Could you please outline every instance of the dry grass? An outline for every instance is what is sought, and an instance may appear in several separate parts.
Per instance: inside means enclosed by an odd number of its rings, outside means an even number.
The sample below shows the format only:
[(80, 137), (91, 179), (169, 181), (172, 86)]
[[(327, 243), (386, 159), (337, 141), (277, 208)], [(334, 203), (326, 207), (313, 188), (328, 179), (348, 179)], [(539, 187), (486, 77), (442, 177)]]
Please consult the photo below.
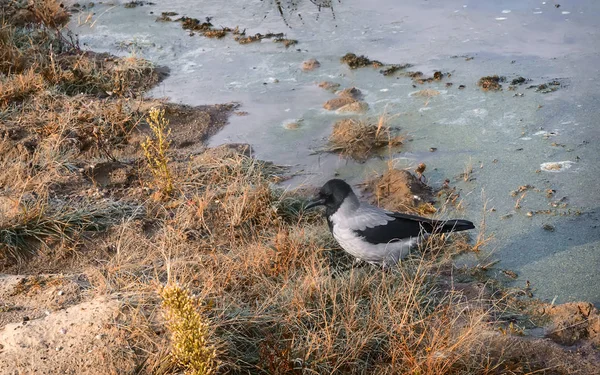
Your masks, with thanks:
[(395, 211), (415, 213), (421, 215), (425, 215), (435, 213), (436, 209), (432, 204), (434, 200), (433, 189), (421, 181), (418, 175), (416, 176), (405, 170), (401, 170), (390, 168), (381, 175), (367, 181), (365, 188), (366, 192), (372, 194), (372, 201), (379, 206)]
[(337, 122), (334, 126), (333, 131), (329, 139), (329, 146), (327, 151), (340, 153), (344, 156), (352, 158), (356, 160), (363, 161), (367, 159), (370, 155), (386, 147), (392, 147), (401, 145), (403, 141), (403, 137), (394, 134), (382, 115), (377, 124), (351, 119), (344, 119)]
[(69, 95), (83, 93), (99, 95), (137, 96), (137, 92), (152, 86), (158, 81), (158, 77), (153, 68), (152, 64), (145, 60), (133, 56), (125, 58), (117, 59), (105, 55), (83, 54), (76, 57), (66, 63), (67, 71), (60, 70), (57, 77), (53, 78), (62, 90)]
[(32, 14), (28, 19), (30, 22), (44, 25), (46, 27), (55, 29), (63, 27), (69, 21), (69, 15), (64, 6), (61, 2), (54, 0), (30, 0), (26, 9)]
[(494, 76), (487, 76), (480, 78), (478, 82), (478, 86), (484, 91), (497, 91), (502, 90), (502, 86), (501, 83), (505, 82), (505, 77), (496, 75), (492, 75)]
[(85, 232), (94, 231), (104, 231), (109, 227), (119, 223), (125, 217), (131, 218), (136, 216), (136, 208), (117, 204), (100, 206), (72, 207), (65, 205), (61, 207), (49, 207), (48, 202), (37, 202), (27, 203), (21, 207), (21, 212), (11, 220), (0, 220), (0, 256), (13, 258), (19, 261), (25, 261), (41, 245), (45, 245), (49, 241), (56, 241), (64, 243), (75, 243), (78, 236)]
[(69, 43), (60, 31), (69, 18), (61, 4), (53, 0), (30, 1), (25, 8), (14, 1), (2, 1), (2, 24), (0, 28), (0, 107), (3, 121), (0, 125), (0, 196), (15, 203), (13, 214), (2, 217), (2, 254), (21, 260), (38, 245), (54, 241), (71, 242), (80, 233), (91, 230), (103, 230), (119, 217), (113, 208), (85, 204), (77, 208), (67, 208), (64, 203), (68, 201), (65, 193), (78, 190), (82, 182), (77, 173), (95, 157), (105, 157), (114, 160), (118, 147), (126, 144), (142, 115), (130, 97), (155, 79), (156, 75), (148, 63), (135, 58), (117, 59), (107, 56), (80, 52), (74, 43)]
[(355, 69), (370, 66), (377, 68), (384, 66), (384, 64), (380, 62), (375, 60), (371, 60), (363, 55), (358, 56), (353, 53), (348, 53), (340, 59), (340, 62), (348, 65), (351, 69)]
[(16, 38), (15, 33), (16, 32), (14, 27), (4, 21), (0, 27), (0, 72), (7, 74), (14, 72), (18, 73), (22, 71), (25, 64), (25, 59), (21, 50), (16, 46), (14, 42)]
[[(488, 327), (493, 301), (484, 302), (486, 308), (472, 309), (470, 303), (460, 292), (447, 288), (445, 270), (451, 269), (450, 256), (459, 251), (465, 251), (464, 244), (452, 244), (440, 239), (430, 242), (422, 252), (403, 262), (402, 267), (384, 272), (375, 268), (353, 268), (351, 259), (333, 245), (322, 221), (289, 208), (284, 198), (287, 193), (266, 186), (273, 173), (270, 166), (229, 150), (218, 150), (201, 156), (191, 164), (187, 180), (181, 183), (185, 191), (195, 191), (193, 199), (179, 205), (173, 218), (165, 217), (151, 239), (130, 224), (118, 231), (118, 238), (109, 240), (120, 244), (120, 258), (113, 258), (99, 271), (97, 285), (110, 285), (111, 292), (136, 293), (152, 300), (154, 284), (163, 280), (174, 280), (190, 289), (202, 302), (201, 310), (210, 321), (220, 348), (217, 356), (223, 371), (285, 373), (300, 371), (323, 373), (339, 372), (358, 373), (476, 373), (479, 366), (472, 355), (480, 349), (479, 332)], [(156, 350), (148, 360), (148, 371), (163, 362), (164, 351)], [(156, 315), (138, 329), (162, 324)], [(162, 342), (157, 336), (150, 342)], [(139, 346), (150, 345), (140, 340)]]
[(27, 98), (31, 95), (40, 92), (46, 88), (46, 83), (41, 75), (32, 70), (29, 70), (24, 73), (17, 75), (12, 75), (8, 77), (0, 77), (0, 108), (5, 109), (10, 102), (20, 102)]
[(465, 164), (463, 174), (462, 172), (460, 176), (464, 182), (468, 182), (471, 181), (473, 172), (474, 172), (472, 159), (470, 156), (469, 159)]
[[(287, 169), (254, 159), (241, 148), (223, 147), (181, 157), (174, 153), (167, 161), (167, 147), (160, 147), (160, 168), (170, 168), (169, 177), (159, 176), (174, 187), (169, 202), (152, 200), (145, 186), (143, 138), (138, 125), (160, 128), (161, 137), (166, 135), (166, 124), (158, 117), (145, 123), (146, 112), (138, 93), (153, 82), (152, 66), (142, 60), (81, 53), (60, 34), (61, 13), (54, 0), (37, 1), (27, 28), (10, 13), (0, 31), (0, 72), (2, 120), (0, 127), (0, 207), (5, 215), (0, 220), (1, 273), (20, 272), (33, 275), (68, 271), (81, 276), (89, 284), (81, 299), (109, 295), (127, 302), (109, 332), (123, 336), (115, 350), (87, 353), (97, 362), (111, 365), (94, 371), (132, 372), (135, 363), (136, 373), (258, 373), (465, 374), (525, 373), (545, 368), (537, 364), (515, 366), (504, 358), (518, 358), (508, 349), (489, 354), (490, 334), (510, 307), (508, 295), (488, 285), (484, 266), (473, 269), (453, 267), (452, 256), (479, 249), (486, 241), (480, 237), (474, 250), (464, 236), (435, 236), (397, 268), (384, 271), (371, 267), (354, 267), (353, 260), (334, 243), (323, 219), (318, 214), (302, 212), (308, 194), (277, 188)], [(336, 125), (331, 140), (332, 150), (360, 160), (373, 152), (402, 143), (381, 117), (377, 124), (348, 120)], [(86, 172), (104, 164), (124, 165), (138, 171), (136, 177), (118, 187), (98, 188)], [(476, 294), (465, 278), (475, 278), (485, 284)], [(27, 257), (34, 249), (45, 249), (35, 257)], [(385, 193), (392, 185), (376, 187)]]
[(397, 373), (415, 373), (432, 374), (451, 373), (456, 368), (468, 374), (473, 365), (472, 351), (478, 348), (478, 333), (488, 325), (488, 311), (470, 310), (467, 302), (457, 291), (444, 292), (438, 280), (445, 257), (439, 258), (439, 250), (431, 249), (422, 256), (404, 262), (401, 268), (385, 273), (377, 269), (354, 269), (347, 258), (331, 250), (320, 226), (311, 225), (295, 229), (291, 226), (274, 227), (257, 238), (231, 241), (228, 246), (213, 250), (202, 246), (203, 239), (185, 240), (185, 227), (159, 235), (157, 245), (152, 247), (133, 233), (125, 233), (124, 254), (141, 254), (141, 249), (145, 248), (145, 255), (139, 261), (139, 271), (132, 259), (125, 259), (120, 266), (113, 265), (109, 268), (118, 270), (129, 269), (123, 276), (108, 274), (112, 285), (124, 285), (113, 291), (130, 292), (145, 285), (125, 280), (142, 271), (143, 259), (158, 259), (165, 254), (169, 270), (160, 267), (150, 271), (158, 276), (167, 274), (191, 288), (204, 302), (203, 309), (211, 321), (223, 348), (218, 357), (225, 371), (244, 372), (261, 371), (279, 373), (298, 371), (325, 373), (340, 371), (354, 373)]

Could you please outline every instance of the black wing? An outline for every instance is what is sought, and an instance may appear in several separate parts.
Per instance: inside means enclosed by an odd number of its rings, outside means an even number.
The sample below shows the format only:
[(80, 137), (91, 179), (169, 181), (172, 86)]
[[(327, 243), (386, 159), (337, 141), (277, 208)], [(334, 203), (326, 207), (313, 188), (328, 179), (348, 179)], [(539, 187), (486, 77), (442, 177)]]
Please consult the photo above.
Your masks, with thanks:
[(355, 230), (356, 234), (362, 237), (368, 242), (374, 244), (386, 243), (404, 240), (421, 235), (425, 233), (443, 233), (473, 229), (474, 226), (472, 222), (465, 220), (448, 220), (442, 221), (425, 218), (413, 215), (398, 213), (387, 214), (395, 219), (383, 225), (368, 227), (363, 230)]

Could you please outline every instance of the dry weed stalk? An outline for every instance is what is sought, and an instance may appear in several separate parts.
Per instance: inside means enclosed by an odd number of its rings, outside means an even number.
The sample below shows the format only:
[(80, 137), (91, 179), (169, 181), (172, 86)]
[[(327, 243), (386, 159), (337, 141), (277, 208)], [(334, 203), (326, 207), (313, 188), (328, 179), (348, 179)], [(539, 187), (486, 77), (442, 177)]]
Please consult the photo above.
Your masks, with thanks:
[(514, 209), (515, 208), (517, 210), (521, 208), (521, 202), (525, 197), (527, 195), (527, 191), (525, 191), (519, 196), (515, 203)]
[(210, 343), (210, 322), (201, 314), (197, 300), (191, 296), (190, 291), (174, 285), (168, 285), (159, 292), (162, 299), (162, 306), (165, 312), (168, 327), (171, 337), (171, 359), (184, 370), (185, 374), (192, 375), (210, 375), (216, 371), (218, 363), (216, 359), (216, 347)]
[(473, 158), (469, 157), (469, 161), (465, 164), (464, 170), (462, 174), (463, 181), (467, 182), (471, 179), (473, 171), (473, 166), (472, 159)]
[(172, 173), (169, 166), (169, 159), (168, 155), (170, 144), (169, 136), (171, 131), (168, 126), (169, 122), (164, 116), (164, 110), (152, 108), (149, 113), (147, 120), (154, 137), (147, 137), (145, 141), (141, 143), (149, 168), (154, 177), (154, 182), (158, 190), (162, 195), (163, 198), (170, 196), (173, 192), (174, 188)]
[(482, 189), (482, 199), (484, 203), (483, 205), (482, 216), (478, 229), (477, 237), (476, 237), (474, 245), (472, 247), (473, 252), (480, 252), (484, 248), (489, 245), (489, 244), (494, 238), (493, 234), (489, 236), (486, 231), (487, 228), (486, 223), (486, 217), (488, 210), (487, 211), (488, 202), (485, 197), (485, 193)]

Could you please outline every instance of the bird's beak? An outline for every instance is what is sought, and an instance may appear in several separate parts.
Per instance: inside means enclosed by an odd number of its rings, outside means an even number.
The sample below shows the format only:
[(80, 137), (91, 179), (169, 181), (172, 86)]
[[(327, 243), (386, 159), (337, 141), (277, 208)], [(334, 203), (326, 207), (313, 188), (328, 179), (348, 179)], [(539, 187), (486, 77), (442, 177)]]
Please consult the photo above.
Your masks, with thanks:
[(319, 198), (315, 198), (307, 204), (304, 208), (304, 210), (307, 210), (317, 206), (324, 205), (325, 205), (325, 199)]

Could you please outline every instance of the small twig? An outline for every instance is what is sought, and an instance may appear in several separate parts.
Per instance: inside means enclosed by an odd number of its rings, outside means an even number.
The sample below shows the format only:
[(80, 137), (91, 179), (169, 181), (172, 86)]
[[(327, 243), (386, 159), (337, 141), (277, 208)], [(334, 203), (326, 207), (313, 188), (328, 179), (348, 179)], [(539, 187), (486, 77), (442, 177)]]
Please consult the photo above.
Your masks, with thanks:
[(98, 16), (90, 26), (92, 29), (95, 24), (100, 18), (102, 16), (110, 10), (111, 10), (117, 6), (118, 5), (115, 5), (107, 9), (99, 15)]

